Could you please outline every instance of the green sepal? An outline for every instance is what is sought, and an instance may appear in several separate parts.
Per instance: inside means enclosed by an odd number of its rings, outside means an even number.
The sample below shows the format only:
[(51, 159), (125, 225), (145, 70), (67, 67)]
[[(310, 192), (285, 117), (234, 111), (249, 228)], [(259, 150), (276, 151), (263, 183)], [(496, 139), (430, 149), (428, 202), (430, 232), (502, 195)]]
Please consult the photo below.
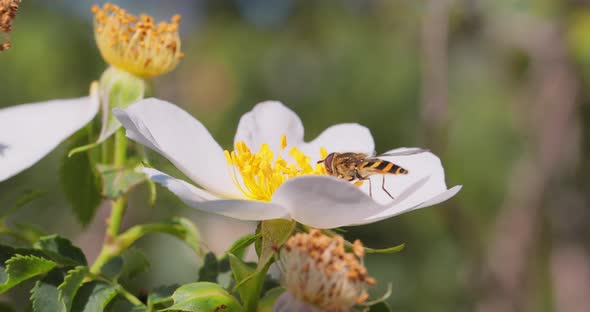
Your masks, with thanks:
[(261, 221), (259, 231), (260, 236), (259, 245), (259, 257), (258, 268), (259, 270), (267, 265), (275, 254), (287, 240), (290, 237), (296, 226), (296, 222), (293, 220), (276, 219), (272, 220)]
[(127, 193), (134, 187), (147, 180), (147, 176), (139, 170), (140, 166), (138, 166), (127, 168), (126, 167), (120, 168), (112, 165), (102, 164), (97, 164), (97, 169), (102, 179), (102, 196), (115, 200)]
[(405, 243), (402, 243), (402, 244), (395, 246), (387, 248), (380, 249), (376, 249), (365, 247), (364, 248), (365, 253), (370, 254), (387, 254), (396, 253), (402, 251), (405, 247)]
[(243, 236), (234, 242), (230, 247), (226, 253), (227, 254), (232, 254), (241, 259), (243, 258), (246, 248), (253, 244), (256, 240), (260, 238), (261, 234), (257, 233), (258, 234), (248, 234), (244, 236)]
[(121, 125), (112, 113), (112, 108), (125, 108), (144, 97), (146, 86), (145, 80), (115, 67), (111, 66), (102, 74), (99, 84), (101, 101), (102, 117), (102, 128), (97, 143), (101, 142), (112, 135)]
[(257, 270), (256, 266), (247, 264), (240, 259), (229, 253), (229, 260), (233, 276), (236, 281), (236, 285), (234, 288), (239, 292), (242, 303), (246, 311), (254, 311), (257, 307), (260, 294), (266, 275), (267, 270), (271, 263), (270, 261), (262, 270)]

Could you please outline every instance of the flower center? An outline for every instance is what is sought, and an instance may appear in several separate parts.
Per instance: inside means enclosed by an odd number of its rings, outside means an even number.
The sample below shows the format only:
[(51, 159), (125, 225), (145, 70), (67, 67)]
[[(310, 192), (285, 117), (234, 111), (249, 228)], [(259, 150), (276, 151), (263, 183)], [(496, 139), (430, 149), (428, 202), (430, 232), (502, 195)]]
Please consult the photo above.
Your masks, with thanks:
[[(281, 157), (279, 153), (275, 154), (270, 148), (268, 144), (262, 144), (257, 153), (252, 153), (248, 146), (244, 142), (240, 141), (235, 144), (235, 150), (231, 152), (226, 150), (224, 153), (230, 167), (230, 172), (234, 183), (248, 198), (253, 200), (270, 201), (276, 189), (289, 178), (306, 175), (317, 174), (326, 174), (325, 168), (320, 163), (313, 168), (311, 164), (311, 159), (298, 149), (294, 147), (290, 149), (289, 154), (295, 161), (295, 163), (290, 163)], [(281, 138), (281, 152), (285, 149), (287, 145), (286, 135)], [(322, 147), (320, 152), (324, 158), (328, 152)]]
[(360, 241), (354, 241), (352, 253), (345, 251), (343, 238), (339, 236), (335, 237), (329, 237), (314, 229), (308, 233), (299, 233), (288, 239), (280, 253), (279, 260), (279, 266), (283, 273), (283, 285), (290, 294), (304, 302), (322, 308), (322, 311), (348, 311), (352, 306), (365, 302), (368, 297), (367, 287), (375, 284), (376, 280), (368, 275), (367, 271), (362, 262), (364, 254), (364, 250)]
[(95, 5), (91, 8), (95, 16), (95, 36), (98, 47), (103, 57), (107, 63), (141, 77), (148, 78), (160, 75), (170, 71), (175, 68), (184, 55), (180, 50), (180, 40), (178, 32), (178, 25), (181, 19), (179, 15), (174, 15), (169, 23), (161, 22), (156, 25), (152, 17), (142, 14), (138, 18), (115, 5), (107, 3), (101, 8)]

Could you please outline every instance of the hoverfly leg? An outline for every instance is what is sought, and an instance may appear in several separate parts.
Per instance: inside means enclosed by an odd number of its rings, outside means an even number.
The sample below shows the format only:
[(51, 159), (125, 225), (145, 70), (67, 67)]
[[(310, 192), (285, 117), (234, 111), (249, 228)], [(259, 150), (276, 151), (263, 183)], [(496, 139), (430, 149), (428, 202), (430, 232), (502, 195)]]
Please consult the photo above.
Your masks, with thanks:
[(372, 186), (371, 179), (369, 178), (367, 179), (369, 183), (369, 195), (372, 199)]
[(395, 199), (386, 189), (384, 185), (385, 183), (385, 175), (382, 175), (382, 189), (390, 198), (394, 200)]

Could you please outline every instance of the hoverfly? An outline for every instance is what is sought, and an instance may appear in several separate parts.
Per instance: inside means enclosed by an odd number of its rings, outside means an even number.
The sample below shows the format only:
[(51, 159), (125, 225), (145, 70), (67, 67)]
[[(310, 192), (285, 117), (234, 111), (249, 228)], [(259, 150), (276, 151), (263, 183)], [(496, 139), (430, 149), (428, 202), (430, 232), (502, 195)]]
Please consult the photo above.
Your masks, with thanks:
[(362, 153), (355, 153), (349, 152), (341, 153), (335, 152), (328, 154), (326, 158), (318, 161), (317, 163), (323, 163), (328, 174), (351, 182), (357, 180), (356, 185), (361, 185), (363, 181), (369, 181), (369, 194), (372, 198), (372, 190), (370, 176), (374, 174), (382, 174), (382, 189), (390, 198), (395, 199), (386, 189), (384, 185), (386, 174), (405, 175), (410, 172), (406, 169), (401, 167), (393, 163), (379, 158), (383, 156), (406, 156), (429, 151), (425, 149), (413, 148), (397, 152), (387, 153), (375, 156)]

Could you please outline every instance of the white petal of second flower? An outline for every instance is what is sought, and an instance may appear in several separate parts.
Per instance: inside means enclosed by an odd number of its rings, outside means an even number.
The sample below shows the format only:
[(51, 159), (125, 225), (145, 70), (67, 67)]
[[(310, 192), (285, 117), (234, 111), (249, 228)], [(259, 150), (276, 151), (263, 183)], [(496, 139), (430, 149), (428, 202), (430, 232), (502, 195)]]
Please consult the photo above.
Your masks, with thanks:
[(177, 179), (159, 171), (151, 168), (145, 168), (143, 171), (149, 176), (151, 180), (167, 188), (181, 199), (185, 203), (191, 207), (204, 211), (221, 215), (241, 220), (264, 220), (282, 218), (286, 218), (287, 214), (284, 208), (275, 204), (256, 201), (244, 200), (228, 200), (220, 199), (200, 188), (180, 179)]
[(58, 100), (13, 106), (8, 108), (0, 109), (0, 182), (30, 167), (46, 155), (64, 140), (92, 120), (98, 111), (99, 103), (97, 96), (74, 99)]
[(229, 169), (222, 149), (203, 125), (188, 113), (175, 105), (155, 98), (150, 98), (138, 102), (125, 109), (113, 109), (113, 112), (126, 129), (128, 137), (151, 148), (160, 153), (168, 159), (179, 169), (194, 181), (207, 190), (224, 197), (237, 198), (244, 198), (242, 194), (233, 183), (229, 173)]

